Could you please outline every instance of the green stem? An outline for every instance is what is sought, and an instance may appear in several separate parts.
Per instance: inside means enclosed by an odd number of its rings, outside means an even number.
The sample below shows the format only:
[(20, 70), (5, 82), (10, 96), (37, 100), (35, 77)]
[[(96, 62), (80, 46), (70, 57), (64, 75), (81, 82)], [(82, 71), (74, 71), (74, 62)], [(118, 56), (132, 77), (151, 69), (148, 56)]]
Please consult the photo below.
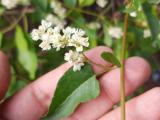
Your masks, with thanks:
[(97, 74), (96, 73), (96, 77), (98, 77), (104, 74), (105, 74), (105, 73), (117, 68), (116, 66), (104, 66), (100, 64), (98, 64), (91, 60), (83, 53), (82, 53), (88, 63), (95, 65), (101, 68), (102, 68), (102, 72), (101, 72)]
[(69, 9), (70, 9), (69, 13), (67, 13), (67, 16), (69, 16), (69, 15), (72, 11), (76, 11), (87, 15), (94, 16), (103, 21), (104, 20), (104, 16), (95, 12), (87, 10), (82, 9), (77, 7), (71, 7), (64, 4), (63, 5), (63, 6)]
[(103, 16), (100, 15), (94, 12), (88, 10), (84, 10), (79, 8), (74, 8), (76, 11), (89, 15), (97, 17), (101, 19), (103, 19)]
[(121, 61), (120, 76), (120, 87), (121, 101), (121, 120), (126, 120), (125, 111), (126, 113), (125, 108), (125, 60), (126, 46), (126, 37), (128, 26), (128, 12), (125, 16), (124, 25), (124, 32), (122, 40), (122, 48), (121, 57)]
[(26, 15), (24, 15), (23, 20), (24, 29), (27, 33), (28, 31), (28, 20)]
[[(4, 14), (8, 16), (12, 15), (16, 15), (20, 13), (18, 12), (21, 10), (8, 10), (10, 11), (5, 11)], [(27, 8), (26, 13), (26, 14), (30, 14), (35, 12), (35, 9), (31, 8)]]

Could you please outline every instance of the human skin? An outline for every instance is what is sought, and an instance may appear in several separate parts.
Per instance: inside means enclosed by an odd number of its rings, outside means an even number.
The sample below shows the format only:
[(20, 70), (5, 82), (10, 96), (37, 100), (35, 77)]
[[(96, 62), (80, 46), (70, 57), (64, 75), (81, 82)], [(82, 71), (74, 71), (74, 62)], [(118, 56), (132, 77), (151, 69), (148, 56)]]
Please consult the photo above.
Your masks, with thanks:
[[(44, 75), (27, 86), (10, 98), (1, 103), (0, 108), (0, 119), (5, 120), (39, 120), (42, 116), (46, 114), (55, 90), (57, 83), (60, 78), (71, 66), (67, 63), (66, 63)], [(119, 102), (120, 98), (120, 88), (119, 84), (120, 80), (119, 75), (120, 73), (118, 68), (115, 69), (98, 77), (101, 88), (101, 93), (97, 98), (86, 103), (81, 104), (71, 116), (64, 120), (120, 120), (120, 108), (115, 108), (113, 111), (112, 109), (115, 104)], [(130, 100), (126, 104), (126, 120), (160, 120), (160, 87), (156, 87), (146, 92), (145, 93)], [(132, 94), (136, 89), (142, 85), (149, 79), (151, 72), (150, 66), (147, 61), (142, 58), (138, 57), (131, 57), (126, 60), (125, 65), (125, 80), (126, 96)], [(9, 82), (10, 75), (9, 64), (6, 55), (0, 51), (0, 98), (2, 99), (6, 93)], [(112, 52), (111, 48), (100, 46), (85, 52), (86, 56), (95, 62), (99, 64), (104, 64), (102, 65), (110, 66), (111, 64), (104, 61), (100, 56), (103, 51)], [(97, 75), (105, 70), (95, 65), (92, 65), (94, 71)]]

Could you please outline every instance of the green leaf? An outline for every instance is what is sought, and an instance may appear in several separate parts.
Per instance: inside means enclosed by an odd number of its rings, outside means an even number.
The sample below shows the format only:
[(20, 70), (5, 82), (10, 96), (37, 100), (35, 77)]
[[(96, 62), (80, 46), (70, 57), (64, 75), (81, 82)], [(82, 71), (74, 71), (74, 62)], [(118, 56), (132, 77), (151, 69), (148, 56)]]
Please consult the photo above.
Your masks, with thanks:
[(159, 4), (160, 2), (160, 0), (148, 0), (149, 3), (155, 4)]
[(73, 26), (79, 27), (83, 25), (83, 23), (84, 25), (86, 21), (85, 20), (84, 16), (80, 13), (76, 11), (72, 11), (70, 15), (70, 16), (74, 19), (72, 23), (75, 25)]
[(107, 52), (103, 52), (101, 55), (102, 58), (107, 61), (113, 64), (114, 65), (118, 66), (119, 68), (121, 65), (121, 64), (117, 58), (111, 53)]
[(153, 43), (153, 45), (155, 48), (159, 48), (160, 50), (160, 33), (157, 38)]
[(32, 0), (33, 4), (35, 5), (40, 9), (44, 11), (47, 11), (48, 5), (48, 0)]
[(97, 33), (96, 35), (97, 30), (95, 29), (91, 29), (87, 28), (85, 30), (88, 37), (89, 35), (89, 43), (90, 43), (89, 47), (92, 48), (96, 47), (97, 45)]
[(141, 0), (132, 0), (133, 5), (136, 10), (138, 11), (140, 9), (141, 5)]
[(139, 0), (131, 0), (131, 4), (132, 2), (131, 6), (130, 4), (127, 6), (126, 7), (123, 11), (123, 12), (128, 13), (130, 13), (138, 11), (141, 9), (141, 1)]
[(64, 0), (64, 1), (67, 6), (74, 7), (76, 6), (77, 0)]
[(8, 90), (5, 97), (6, 98), (13, 96), (14, 94), (26, 86), (28, 82), (27, 81), (22, 79), (18, 79), (18, 77), (16, 76), (18, 76), (15, 71), (12, 65), (11, 68), (11, 72), (12, 76)]
[(108, 26), (107, 20), (103, 26), (104, 37), (103, 42), (104, 44), (110, 46), (108, 47), (112, 47), (113, 43), (113, 41), (111, 37), (108, 32), (109, 24)]
[(2, 41), (3, 35), (4, 34), (0, 33), (0, 48), (2, 45)]
[(127, 9), (127, 7), (124, 9), (122, 9), (122, 12), (127, 13), (131, 13), (136, 11), (137, 10), (133, 7), (128, 7)]
[(100, 90), (99, 89), (99, 84), (92, 70), (91, 65), (87, 64), (80, 70), (82, 71), (78, 71), (74, 72), (73, 69), (74, 68), (70, 68), (62, 77), (59, 82), (53, 98), (52, 103), (49, 110), (48, 117), (49, 119), (54, 120), (58, 120), (62, 118), (64, 118), (68, 116), (74, 112), (74, 110), (80, 103), (88, 101), (91, 99), (96, 98), (99, 94)]
[(0, 18), (2, 16), (5, 11), (5, 8), (1, 6), (0, 7)]
[(88, 6), (92, 5), (95, 1), (96, 0), (79, 0), (79, 5), (82, 6)]
[(152, 39), (155, 40), (157, 39), (158, 35), (160, 32), (160, 26), (159, 21), (156, 16), (152, 13), (152, 7), (149, 3), (145, 2), (143, 5), (143, 9), (147, 19), (149, 26), (151, 30), (152, 35)]
[(20, 63), (29, 74), (30, 78), (33, 79), (35, 78), (35, 74), (37, 69), (37, 57), (35, 52), (33, 46), (30, 45), (32, 44), (28, 42), (31, 42), (29, 38), (30, 37), (25, 34), (20, 26), (17, 26), (16, 28), (15, 43), (17, 48), (18, 56), (18, 60)]

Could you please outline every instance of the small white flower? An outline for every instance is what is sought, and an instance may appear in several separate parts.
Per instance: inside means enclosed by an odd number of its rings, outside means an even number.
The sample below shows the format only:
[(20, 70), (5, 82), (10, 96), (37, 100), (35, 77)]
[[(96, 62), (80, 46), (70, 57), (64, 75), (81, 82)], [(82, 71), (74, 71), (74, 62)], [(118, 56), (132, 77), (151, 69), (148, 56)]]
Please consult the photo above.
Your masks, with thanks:
[(54, 49), (55, 47), (58, 52), (60, 49), (61, 48), (67, 47), (65, 46), (68, 44), (68, 40), (64, 38), (64, 37), (59, 34), (55, 35), (53, 37), (53, 44), (52, 45)]
[(80, 52), (83, 51), (83, 47), (88, 47), (89, 46), (88, 37), (84, 37), (85, 35), (85, 31), (84, 31), (81, 29), (77, 29), (69, 27), (65, 28), (67, 29), (63, 29), (64, 36), (65, 36), (67, 40), (68, 38), (68, 46), (72, 46), (76, 48), (76, 51)]
[(44, 20), (41, 21), (41, 27), (40, 25), (39, 29), (45, 30), (52, 26), (52, 23), (48, 21)]
[(74, 71), (80, 71), (82, 66), (84, 66), (84, 63), (76, 63), (75, 65), (74, 63), (73, 70)]
[(133, 11), (135, 12), (131, 12), (130, 15), (132, 17), (137, 17), (137, 12)]
[(151, 31), (149, 29), (145, 29), (143, 35), (144, 39), (145, 38), (151, 37)]
[(108, 4), (108, 0), (96, 0), (97, 5), (102, 8), (103, 8)]
[(40, 45), (38, 46), (42, 48), (42, 50), (50, 50), (51, 48), (51, 43), (49, 41), (46, 40), (42, 41)]
[(98, 22), (90, 22), (87, 26), (91, 29), (100, 29), (101, 28), (101, 24)]
[(11, 9), (16, 7), (18, 4), (20, 0), (1, 0), (1, 4), (7, 8), (7, 9)]
[[(48, 21), (42, 20), (41, 25), (38, 27), (38, 29), (33, 29), (31, 33), (31, 36), (33, 40), (34, 40), (36, 41), (40, 39), (43, 39), (44, 37), (46, 37), (46, 33), (45, 33), (49, 27), (51, 27), (52, 24), (50, 22), (47, 22)], [(43, 37), (43, 38), (42, 37)]]
[(63, 58), (71, 64), (76, 63), (84, 62), (85, 59), (83, 55), (80, 53), (76, 51), (69, 50), (69, 52), (67, 53), (65, 53), (65, 58)]
[(31, 34), (32, 39), (36, 41), (40, 39), (39, 30), (38, 29), (34, 29)]
[(55, 0), (52, 0), (51, 5), (51, 7), (56, 15), (57, 15), (61, 18), (64, 18), (66, 13), (66, 9), (62, 7), (62, 5), (59, 1)]
[(37, 28), (39, 29), (35, 29), (31, 32), (31, 36), (33, 40), (38, 41), (36, 40), (40, 40), (43, 42), (39, 45), (42, 49), (43, 50), (47, 50), (51, 49), (51, 44), (53, 43), (52, 40), (53, 40), (52, 38), (54, 37), (52, 37), (55, 33), (56, 35), (58, 31), (59, 32), (57, 28), (56, 29), (56, 26), (54, 30), (51, 26), (53, 25), (51, 23), (44, 20), (42, 20), (41, 25)]
[(84, 38), (86, 37), (82, 37), (76, 34), (75, 34), (71, 37), (73, 38), (69, 40), (69, 46), (74, 46), (75, 47), (77, 52), (79, 52), (83, 51), (83, 47), (88, 47), (89, 46), (88, 37)]
[(76, 71), (81, 69), (81, 68), (84, 64), (85, 59), (83, 55), (81, 53), (74, 51), (70, 50), (67, 54), (66, 52), (65, 55), (64, 59), (70, 63), (68, 64), (73, 64), (73, 70)]
[[(58, 49), (56, 50), (60, 50), (60, 48), (62, 48), (66, 47), (61, 44), (63, 43), (60, 43), (61, 37), (63, 36), (61, 36), (59, 27), (56, 27), (52, 28), (48, 28), (46, 32), (46, 33), (43, 34), (41, 38), (42, 41), (46, 41), (48, 44), (48, 48), (50, 48), (48, 49), (45, 50), (49, 50), (51, 47), (52, 45), (52, 47)], [(49, 46), (50, 45), (50, 47)]]
[(66, 21), (62, 19), (61, 19), (56, 16), (52, 14), (48, 14), (46, 17), (46, 20), (52, 23), (52, 25), (57, 26), (61, 27), (59, 28), (64, 28), (65, 24), (66, 26)]
[(7, 8), (8, 9), (12, 9), (18, 6), (19, 5), (29, 5), (30, 4), (30, 0), (1, 0), (1, 4)]
[(76, 32), (76, 29), (71, 27), (67, 27), (62, 30), (62, 31), (64, 35), (65, 36), (66, 36), (70, 39), (72, 35)]
[(114, 38), (119, 39), (122, 37), (123, 33), (121, 28), (119, 27), (110, 27), (108, 30), (109, 35)]

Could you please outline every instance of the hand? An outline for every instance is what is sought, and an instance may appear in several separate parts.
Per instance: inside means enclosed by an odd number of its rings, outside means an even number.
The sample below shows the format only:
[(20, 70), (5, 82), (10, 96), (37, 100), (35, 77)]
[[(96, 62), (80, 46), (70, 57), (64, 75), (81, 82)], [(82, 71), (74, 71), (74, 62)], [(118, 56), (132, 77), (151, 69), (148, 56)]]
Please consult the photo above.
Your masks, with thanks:
[[(12, 97), (6, 100), (1, 104), (0, 109), (0, 118), (4, 120), (39, 120), (47, 111), (57, 84), (59, 79), (65, 72), (65, 71), (71, 66), (67, 63), (63, 65), (41, 77), (17, 93)], [(113, 110), (111, 110), (115, 104), (119, 102), (120, 98), (119, 77), (119, 67), (99, 77), (99, 81), (101, 85), (101, 94), (97, 98), (86, 103), (80, 105), (74, 113), (69, 117), (64, 120), (120, 120), (120, 108), (116, 108)], [(141, 95), (130, 100), (126, 104), (126, 112), (127, 120), (160, 120), (160, 87), (156, 87)], [(127, 59), (125, 64), (126, 68), (125, 75), (126, 73), (126, 97), (132, 93), (145, 82), (149, 79), (151, 72), (149, 64), (143, 59), (139, 57), (132, 57)], [(9, 82), (10, 75), (9, 70), (9, 65), (6, 56), (0, 52), (0, 98), (2, 99), (7, 89)], [(101, 47), (97, 47), (85, 53), (90, 59), (99, 64), (110, 65), (110, 64), (105, 62), (99, 55), (104, 51), (111, 51), (111, 48)], [(93, 69), (96, 74), (101, 73), (103, 70), (94, 65), (93, 64)]]

